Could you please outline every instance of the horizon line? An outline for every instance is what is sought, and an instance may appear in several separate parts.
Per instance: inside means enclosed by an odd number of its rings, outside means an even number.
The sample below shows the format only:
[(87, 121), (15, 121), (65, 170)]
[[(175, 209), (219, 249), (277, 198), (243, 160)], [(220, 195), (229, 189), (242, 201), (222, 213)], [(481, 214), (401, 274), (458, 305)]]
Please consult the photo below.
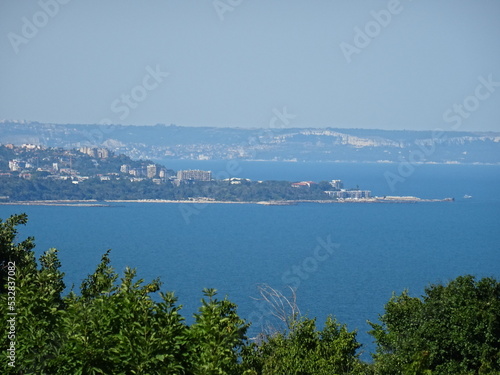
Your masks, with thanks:
[(259, 130), (263, 129), (276, 130), (311, 129), (320, 130), (336, 129), (353, 130), (367, 130), (403, 132), (428, 132), (439, 131), (457, 133), (500, 133), (500, 130), (448, 130), (439, 128), (429, 129), (391, 129), (375, 128), (353, 127), (332, 126), (322, 127), (313, 126), (281, 127), (258, 126), (254, 127), (230, 126), (195, 125), (183, 125), (159, 123), (153, 124), (125, 124), (111, 123), (107, 124), (95, 123), (68, 123), (42, 122), (34, 120), (23, 120), (1, 119), (0, 124), (13, 123), (22, 125), (27, 124), (53, 125), (58, 126), (104, 126), (133, 127), (155, 127), (159, 126), (168, 127), (193, 128), (233, 129), (244, 130)]

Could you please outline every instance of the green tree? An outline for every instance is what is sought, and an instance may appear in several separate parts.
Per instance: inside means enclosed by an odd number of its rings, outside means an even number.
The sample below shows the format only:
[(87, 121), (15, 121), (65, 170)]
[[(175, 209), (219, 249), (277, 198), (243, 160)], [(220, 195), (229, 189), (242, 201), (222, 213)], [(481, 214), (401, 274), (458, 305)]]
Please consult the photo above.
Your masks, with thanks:
[[(33, 251), (34, 246), (33, 239), (29, 238), (19, 243), (15, 243), (17, 232), (16, 226), (27, 224), (27, 215), (13, 215), (2, 224), (0, 220), (0, 247), (2, 254), (2, 292), (0, 296), (0, 312), (2, 319), (2, 327), (10, 327), (11, 323), (6, 320), (12, 319), (15, 327), (15, 337), (10, 338), (6, 335), (2, 335), (2, 360), (0, 364), (0, 369), (3, 374), (15, 373), (26, 374), (34, 374), (55, 373), (53, 366), (62, 339), (62, 331), (60, 315), (64, 305), (60, 295), (64, 289), (63, 274), (59, 271), (60, 265), (55, 249), (48, 250), (40, 258), (39, 269)], [(4, 356), (12, 341), (15, 346), (15, 366), (10, 366)], [(9, 279), (6, 273), (15, 262), (15, 275)]]
[(199, 310), (199, 314), (195, 314), (195, 322), (189, 329), (189, 335), (190, 355), (189, 359), (190, 367), (190, 374), (197, 375), (241, 374), (242, 372), (238, 359), (246, 340), (245, 334), (248, 326), (237, 314), (236, 310), (237, 306), (226, 298), (219, 300), (215, 298), (216, 294), (216, 289), (204, 289), (203, 293), (207, 297), (202, 299), (202, 305)]
[(115, 284), (118, 276), (111, 266), (108, 252), (103, 257), (101, 262), (94, 273), (88, 276), (81, 286), (81, 296), (71, 293), (66, 299), (67, 308), (63, 315), (66, 339), (60, 358), (60, 373), (109, 374), (131, 373), (136, 374), (182, 374), (184, 363), (183, 344), (186, 327), (182, 322), (183, 318), (178, 314), (180, 307), (175, 306), (176, 299), (172, 293), (160, 294), (162, 300), (159, 304), (151, 299), (150, 294), (159, 290), (160, 284), (158, 280), (143, 285), (143, 280), (134, 281), (136, 274), (135, 270), (127, 268), (119, 284)]
[(500, 374), (500, 283), (491, 278), (484, 278), (478, 281), (471, 275), (459, 277), (445, 285), (432, 285), (427, 288), (422, 299), (409, 296), (406, 291), (399, 296), (393, 296), (385, 307), (385, 312), (380, 318), (381, 324), (371, 323), (373, 329), (370, 333), (375, 337), (378, 347), (375, 356), (377, 374)]
[[(356, 352), (361, 346), (356, 340), (356, 332), (349, 332), (345, 325), (338, 323), (335, 319), (328, 317), (322, 330), (318, 330), (316, 326), (316, 320), (301, 316), (297, 303), (297, 297), (294, 289), (290, 288), (291, 295), (287, 297), (280, 291), (265, 284), (258, 286), (261, 298), (268, 306), (277, 323), (273, 323), (268, 332), (262, 333), (257, 342), (245, 347), (243, 357), (246, 368), (256, 374), (295, 374), (299, 375), (314, 374), (365, 374), (364, 365), (360, 361)], [(279, 329), (280, 325), (285, 328)]]
[[(9, 312), (15, 312), (15, 337), (3, 334), (0, 340), (3, 359), (0, 363), (0, 373), (5, 374), (177, 374), (242, 374), (239, 358), (245, 342), (245, 333), (248, 326), (236, 313), (236, 305), (227, 299), (217, 300), (213, 289), (204, 290), (207, 300), (203, 300), (195, 322), (191, 327), (185, 326), (174, 293), (159, 293), (159, 302), (150, 296), (161, 288), (159, 279), (148, 283), (136, 279), (136, 271), (127, 267), (121, 280), (110, 264), (109, 251), (105, 253), (95, 271), (82, 282), (79, 295), (72, 291), (65, 297), (61, 297), (64, 285), (56, 250), (52, 249), (41, 256), (38, 265), (33, 252), (34, 245), (32, 237), (16, 244), (17, 225), (27, 224), (27, 215), (16, 215), (0, 223), (0, 250), (2, 254), (2, 292), (0, 296), (0, 311), (4, 333), (11, 325)], [(11, 367), (5, 357), (11, 341), (16, 342), (15, 365)], [(9, 310), (9, 292), (15, 296), (13, 309)], [(15, 264), (15, 287), (9, 284), (13, 268)]]
[[(15, 215), (0, 224), (0, 249), (2, 256), (2, 292), (0, 296), (0, 309), (3, 333), (13, 325), (8, 320), (14, 318), (14, 336), (4, 334), (1, 338), (2, 360), (0, 364), (0, 373), (5, 374), (166, 374), (183, 374), (187, 362), (186, 329), (173, 293), (160, 293), (160, 302), (154, 301), (150, 295), (159, 290), (160, 282), (156, 280), (144, 285), (142, 280), (134, 281), (135, 270), (127, 269), (120, 283), (116, 283), (118, 276), (110, 265), (109, 252), (105, 254), (97, 269), (82, 283), (80, 296), (72, 292), (65, 298), (60, 297), (64, 289), (63, 274), (59, 271), (60, 263), (55, 249), (49, 250), (40, 257), (38, 266), (33, 252), (34, 244), (32, 237), (16, 244), (17, 226), (27, 223), (27, 215)], [(14, 366), (10, 366), (5, 355), (13, 342), (16, 349)], [(14, 286), (9, 279), (15, 278)], [(15, 304), (8, 304), (12, 300)]]
[(346, 327), (329, 316), (322, 331), (317, 329), (315, 319), (302, 318), (291, 320), (289, 328), (284, 331), (275, 333), (267, 337), (260, 343), (247, 347), (244, 358), (248, 367), (263, 375), (275, 375), (279, 374), (286, 375), (321, 375), (344, 374), (361, 374), (362, 366), (355, 351), (361, 346), (356, 340), (356, 332), (349, 332)]
[(3, 222), (0, 218), (0, 279), (1, 277), (0, 292), (3, 293), (6, 291), (7, 279), (7, 266), (9, 262), (13, 262), (17, 268), (31, 267), (32, 269), (36, 264), (34, 254), (31, 250), (35, 247), (32, 236), (19, 243), (15, 243), (15, 240), (18, 233), (17, 226), (22, 225), (26, 225), (28, 219), (26, 214), (21, 214), (19, 215), (14, 215), (7, 219)]

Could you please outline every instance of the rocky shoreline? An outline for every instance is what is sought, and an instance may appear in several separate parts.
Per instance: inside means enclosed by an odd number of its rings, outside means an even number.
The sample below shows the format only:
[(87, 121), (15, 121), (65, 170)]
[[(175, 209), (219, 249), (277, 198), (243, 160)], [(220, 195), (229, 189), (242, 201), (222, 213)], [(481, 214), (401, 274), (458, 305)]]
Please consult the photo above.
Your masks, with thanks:
[(386, 196), (384, 197), (378, 197), (354, 199), (320, 200), (285, 200), (263, 201), (220, 201), (209, 199), (170, 200), (156, 199), (128, 200), (107, 200), (103, 201), (89, 200), (48, 200), (26, 201), (0, 202), (0, 205), (22, 205), (45, 206), (92, 207), (109, 207), (116, 203), (170, 203), (177, 204), (181, 203), (186, 204), (254, 204), (274, 206), (296, 205), (300, 203), (317, 203), (321, 204), (342, 203), (409, 203), (432, 202), (453, 202), (455, 198), (433, 199), (426, 199), (409, 196)]

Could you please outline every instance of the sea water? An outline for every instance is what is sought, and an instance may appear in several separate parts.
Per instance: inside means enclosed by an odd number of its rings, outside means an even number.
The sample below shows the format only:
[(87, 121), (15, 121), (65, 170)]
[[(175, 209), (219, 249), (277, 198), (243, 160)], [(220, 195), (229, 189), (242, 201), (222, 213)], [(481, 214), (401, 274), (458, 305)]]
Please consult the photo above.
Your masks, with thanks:
[[(221, 298), (226, 295), (238, 305), (240, 315), (254, 323), (249, 333), (251, 337), (269, 325), (280, 326), (268, 313), (268, 306), (259, 301), (258, 285), (267, 284), (289, 296), (289, 287), (296, 289), (297, 303), (302, 313), (317, 318), (319, 327), (329, 314), (356, 330), (366, 352), (373, 351), (372, 338), (366, 333), (370, 328), (366, 321), (376, 321), (393, 292), (400, 293), (407, 288), (413, 296), (423, 295), (425, 287), (433, 283), (442, 283), (463, 274), (500, 277), (500, 166), (426, 165), (418, 166), (391, 190), (385, 175), (389, 172), (397, 173), (397, 165), (359, 164), (239, 162), (239, 176), (254, 179), (283, 179), (292, 181), (342, 179), (346, 186), (371, 190), (377, 195), (413, 195), (425, 198), (455, 197), (455, 202), (428, 202), (401, 204), (390, 203), (301, 204), (293, 206), (267, 206), (248, 204), (212, 204), (202, 205), (147, 203), (125, 203), (102, 207), (0, 206), (0, 217), (4, 219), (14, 213), (27, 212), (30, 224), (20, 230), (20, 238), (35, 235), (38, 255), (52, 246), (59, 249), (67, 288), (77, 290), (83, 278), (94, 270), (104, 252), (111, 248), (112, 265), (121, 273), (126, 265), (137, 268), (139, 277), (149, 281), (160, 276), (163, 290), (175, 291), (188, 323), (199, 306), (203, 288), (216, 288)], [(208, 162), (190, 166), (180, 160), (175, 167), (228, 171), (227, 162)]]

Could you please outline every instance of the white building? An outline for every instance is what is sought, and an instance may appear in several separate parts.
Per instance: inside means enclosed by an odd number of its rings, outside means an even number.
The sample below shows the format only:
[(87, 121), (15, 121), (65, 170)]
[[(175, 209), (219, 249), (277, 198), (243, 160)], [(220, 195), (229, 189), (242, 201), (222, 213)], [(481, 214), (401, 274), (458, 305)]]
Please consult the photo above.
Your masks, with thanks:
[(330, 183), (331, 186), (335, 189), (339, 190), (343, 189), (343, 182), (340, 180), (332, 180)]
[(156, 165), (155, 164), (151, 164), (147, 166), (147, 178), (153, 179), (152, 178), (156, 177), (157, 171)]
[(371, 191), (367, 190), (343, 190), (345, 189), (338, 191), (325, 191), (330, 197), (340, 199), (355, 199), (370, 198), (371, 196)]
[(21, 166), (19, 165), (20, 161), (18, 160), (10, 160), (9, 163), (9, 170), (13, 171), (17, 171), (21, 169)]
[(177, 179), (181, 181), (185, 180), (198, 181), (211, 181), (211, 171), (193, 170), (181, 170), (177, 172)]

